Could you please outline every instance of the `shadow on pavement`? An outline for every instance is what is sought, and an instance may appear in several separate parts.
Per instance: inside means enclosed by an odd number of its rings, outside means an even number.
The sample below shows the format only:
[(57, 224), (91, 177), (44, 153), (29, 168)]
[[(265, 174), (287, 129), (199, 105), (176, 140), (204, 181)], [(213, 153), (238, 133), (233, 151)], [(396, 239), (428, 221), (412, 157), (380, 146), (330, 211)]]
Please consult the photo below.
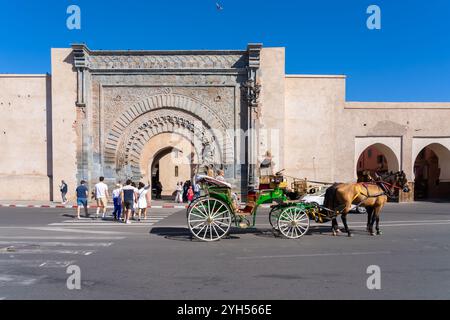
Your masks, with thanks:
[[(156, 227), (151, 229), (149, 233), (152, 234), (163, 237), (170, 240), (203, 242), (193, 236), (188, 228), (174, 227)], [(231, 227), (229, 234), (220, 240), (227, 240), (240, 239), (239, 235), (250, 234), (263, 238), (284, 239), (283, 235), (279, 232), (271, 228), (247, 228), (243, 229), (234, 227)], [(330, 226), (312, 226), (305, 236), (311, 236), (316, 235), (333, 237)], [(366, 231), (350, 229), (354, 235), (367, 235)], [(337, 235), (342, 237), (347, 236), (341, 227), (342, 234)]]
[[(165, 238), (170, 240), (187, 241), (193, 241), (204, 242), (200, 240), (192, 236), (192, 235), (188, 228), (172, 227), (155, 227), (150, 230), (150, 234), (154, 234)], [(241, 239), (236, 234), (258, 234), (263, 231), (256, 229), (252, 228), (242, 229), (232, 227), (229, 234), (220, 240), (226, 240)]]

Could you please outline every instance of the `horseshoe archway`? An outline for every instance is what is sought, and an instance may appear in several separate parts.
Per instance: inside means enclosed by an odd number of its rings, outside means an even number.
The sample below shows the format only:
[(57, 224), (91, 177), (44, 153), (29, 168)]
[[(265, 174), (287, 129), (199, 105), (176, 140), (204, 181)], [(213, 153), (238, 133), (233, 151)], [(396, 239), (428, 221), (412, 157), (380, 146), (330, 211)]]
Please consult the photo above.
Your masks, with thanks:
[[(197, 157), (196, 161), (199, 166), (206, 163), (223, 164), (234, 159), (232, 141), (227, 135), (227, 127), (216, 114), (207, 106), (190, 97), (168, 94), (170, 95), (158, 95), (147, 99), (132, 106), (117, 119), (109, 131), (105, 143), (105, 169), (114, 172), (120, 179), (131, 178), (138, 180), (143, 177), (139, 163), (143, 148), (152, 137), (162, 133), (171, 133), (180, 135), (193, 143)], [(208, 155), (203, 154), (206, 149), (210, 150)]]

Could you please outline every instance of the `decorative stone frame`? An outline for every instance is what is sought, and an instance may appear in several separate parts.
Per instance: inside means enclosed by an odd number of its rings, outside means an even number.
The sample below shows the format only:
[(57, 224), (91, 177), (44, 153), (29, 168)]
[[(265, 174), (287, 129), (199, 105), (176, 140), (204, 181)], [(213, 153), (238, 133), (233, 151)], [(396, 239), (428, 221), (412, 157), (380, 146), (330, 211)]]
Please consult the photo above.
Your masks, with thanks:
[[(246, 186), (248, 178), (248, 169), (233, 162), (238, 153), (242, 148), (235, 137), (226, 135), (227, 130), (247, 130), (253, 123), (248, 121), (249, 107), (257, 107), (257, 95), (260, 89), (256, 77), (259, 66), (261, 44), (249, 44), (247, 50), (201, 51), (92, 51), (82, 44), (72, 45), (74, 52), (74, 66), (78, 74), (77, 105), (85, 110), (86, 116), (80, 126), (82, 144), (78, 153), (78, 177), (94, 182), (99, 175), (104, 175), (107, 181), (113, 182), (120, 177), (124, 165), (130, 165), (133, 179), (139, 179), (139, 153), (147, 141), (159, 133), (180, 130), (187, 136), (203, 140), (213, 139), (205, 133), (213, 128), (224, 132), (222, 140), (214, 141), (215, 150), (220, 150), (221, 156), (213, 160), (231, 165), (225, 168), (237, 188)], [(235, 87), (235, 101), (228, 107), (234, 109), (233, 121), (224, 121), (222, 112), (215, 110), (202, 99), (164, 90), (171, 87), (184, 87), (197, 88), (218, 87)], [(103, 100), (103, 90), (107, 87), (160, 87), (162, 92), (144, 97), (138, 101), (133, 101), (120, 112), (112, 123), (104, 123), (104, 112), (109, 107)], [(193, 120), (202, 124), (197, 133), (193, 125)], [(220, 102), (222, 97), (216, 96), (213, 101)], [(248, 141), (250, 150), (252, 141)]]

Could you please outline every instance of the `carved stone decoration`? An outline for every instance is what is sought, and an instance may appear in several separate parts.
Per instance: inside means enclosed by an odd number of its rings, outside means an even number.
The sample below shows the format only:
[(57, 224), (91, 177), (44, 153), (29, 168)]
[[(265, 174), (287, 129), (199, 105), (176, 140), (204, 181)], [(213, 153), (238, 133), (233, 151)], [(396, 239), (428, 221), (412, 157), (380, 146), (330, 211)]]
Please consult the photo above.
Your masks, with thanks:
[(80, 107), (85, 107), (86, 103), (86, 70), (88, 67), (88, 57), (87, 48), (82, 45), (75, 45), (73, 54), (74, 58), (74, 65), (77, 70), (77, 98), (76, 105)]
[[(231, 87), (210, 87), (206, 88), (186, 87), (104, 87), (102, 91), (104, 103), (107, 107), (104, 108), (104, 119), (105, 123), (111, 124), (115, 123), (118, 115), (131, 112), (132, 111), (142, 113), (142, 109), (147, 111), (151, 109), (160, 108), (175, 108), (177, 107), (192, 108), (186, 111), (202, 114), (215, 114), (215, 118), (219, 118), (228, 128), (232, 128), (234, 124), (235, 114), (235, 89)], [(217, 102), (214, 101), (220, 94), (221, 100)], [(122, 99), (116, 99), (119, 95)]]
[(216, 156), (215, 139), (212, 135), (211, 140), (207, 139), (203, 142), (202, 155), (202, 166), (206, 166), (213, 165), (216, 163), (215, 158)]
[(149, 139), (163, 132), (179, 134), (196, 143), (197, 165), (202, 166), (218, 163), (225, 169), (225, 173), (238, 189), (247, 182), (247, 177), (239, 175), (245, 164), (238, 164), (235, 159), (235, 151), (241, 152), (241, 145), (231, 132), (250, 129), (252, 123), (243, 117), (253, 113), (243, 112), (244, 108), (257, 106), (260, 89), (257, 79), (257, 70), (259, 69), (261, 44), (249, 44), (246, 50), (203, 51), (199, 50), (183, 51), (93, 51), (83, 44), (74, 44), (73, 49), (73, 65), (77, 72), (77, 104), (83, 129), (80, 133), (83, 143), (78, 144), (77, 156), (79, 175), (88, 179), (90, 184), (94, 182), (94, 178), (103, 175), (108, 183), (127, 177), (139, 178), (142, 153)]
[(154, 136), (158, 134), (167, 132), (180, 135), (192, 142), (198, 158), (193, 160), (195, 165), (202, 166), (209, 164), (221, 163), (221, 150), (223, 149), (210, 130), (202, 124), (198, 124), (197, 120), (194, 116), (181, 112), (168, 112), (164, 110), (156, 110), (143, 115), (132, 123), (123, 133), (115, 151), (108, 149), (107, 165), (115, 168), (117, 175), (122, 179), (130, 178), (137, 179), (141, 178), (140, 165), (140, 155), (147, 142)]
[(234, 52), (219, 54), (209, 53), (187, 54), (182, 52), (176, 55), (158, 54), (144, 53), (140, 55), (123, 52), (119, 52), (116, 54), (106, 54), (96, 55), (94, 51), (89, 60), (90, 68), (94, 70), (115, 69), (113, 70), (154, 69), (233, 69), (245, 68), (246, 64), (244, 59), (242, 58), (245, 52)]
[(261, 89), (261, 85), (257, 83), (255, 83), (255, 81), (251, 79), (250, 79), (246, 81), (246, 82), (242, 84), (242, 88), (244, 91), (249, 107), (257, 107), (259, 102), (260, 101), (258, 101)]
[(245, 91), (249, 107), (258, 107), (258, 100), (261, 88), (261, 86), (257, 80), (257, 72), (260, 66), (260, 54), (262, 46), (261, 44), (248, 44), (248, 50), (249, 62), (247, 67), (248, 75), (248, 79), (242, 86)]
[[(223, 122), (222, 116), (215, 112), (207, 105), (188, 97), (177, 95), (154, 95), (145, 100), (138, 103), (127, 109), (118, 117), (116, 116), (116, 121), (112, 122), (106, 115), (105, 119), (112, 124), (109, 130), (105, 144), (106, 150), (105, 155), (109, 156), (109, 150), (116, 150), (118, 139), (124, 132), (129, 125), (142, 115), (154, 110), (167, 110), (172, 113), (181, 111), (191, 115), (195, 118), (197, 122), (208, 124), (209, 128), (224, 132), (224, 139), (231, 140), (227, 135), (226, 131), (231, 127)], [(227, 152), (227, 159), (233, 156)]]

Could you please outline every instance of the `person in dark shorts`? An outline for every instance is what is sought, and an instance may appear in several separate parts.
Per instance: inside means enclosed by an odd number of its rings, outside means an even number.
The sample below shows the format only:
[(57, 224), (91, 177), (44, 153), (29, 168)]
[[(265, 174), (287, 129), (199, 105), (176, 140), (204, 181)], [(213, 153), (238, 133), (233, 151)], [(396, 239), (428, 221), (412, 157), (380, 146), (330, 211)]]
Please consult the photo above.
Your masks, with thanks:
[(137, 198), (138, 190), (137, 188), (132, 186), (132, 180), (128, 179), (125, 186), (121, 188), (121, 194), (124, 211), (124, 223), (128, 224), (132, 223), (128, 220), (130, 219), (131, 212), (133, 209), (134, 204)]
[(81, 180), (80, 185), (76, 188), (77, 206), (77, 219), (80, 219), (80, 212), (81, 206), (83, 206), (85, 211), (85, 217), (89, 217), (87, 205), (88, 203), (88, 196), (89, 194), (88, 189), (85, 184), (87, 183), (83, 180)]

